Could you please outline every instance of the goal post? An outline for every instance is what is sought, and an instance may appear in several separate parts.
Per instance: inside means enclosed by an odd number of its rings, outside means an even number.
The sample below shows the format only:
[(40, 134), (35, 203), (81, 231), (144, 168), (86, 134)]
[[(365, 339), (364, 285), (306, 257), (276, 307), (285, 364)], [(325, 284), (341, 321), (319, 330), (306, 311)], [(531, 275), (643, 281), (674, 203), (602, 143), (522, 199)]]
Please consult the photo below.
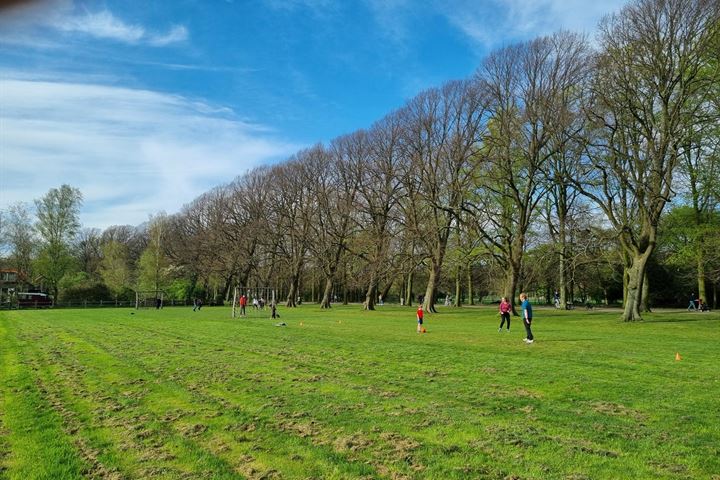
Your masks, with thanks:
[(136, 294), (135, 305), (135, 309), (148, 308), (162, 309), (164, 305), (165, 292), (162, 290), (140, 290), (135, 292)]
[[(248, 313), (252, 312), (253, 316), (259, 316), (264, 317), (263, 313), (265, 312), (270, 316), (270, 308), (272, 304), (276, 302), (276, 290), (271, 287), (246, 287), (236, 286), (233, 291), (232, 308), (232, 319), (241, 316), (248, 316)], [(240, 298), (245, 295), (245, 305), (244, 310), (241, 305)]]

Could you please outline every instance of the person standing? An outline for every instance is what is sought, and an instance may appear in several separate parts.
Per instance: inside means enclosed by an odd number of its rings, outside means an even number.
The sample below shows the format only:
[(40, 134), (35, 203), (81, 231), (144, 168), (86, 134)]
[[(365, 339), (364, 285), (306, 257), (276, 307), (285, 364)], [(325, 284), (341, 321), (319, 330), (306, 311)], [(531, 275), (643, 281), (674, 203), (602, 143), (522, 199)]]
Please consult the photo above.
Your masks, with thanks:
[(523, 320), (527, 335), (524, 341), (529, 344), (534, 343), (534, 337), (531, 330), (532, 316), (532, 307), (529, 301), (526, 293), (521, 293), (520, 296), (521, 303), (521, 307), (523, 314)]
[(510, 318), (511, 306), (506, 297), (502, 297), (499, 308), (499, 312), (501, 317), (501, 322), (499, 327), (498, 332), (502, 332), (503, 325), (507, 322), (507, 331), (510, 332)]
[(423, 322), (424, 312), (422, 306), (423, 305), (420, 305), (417, 310), (416, 314), (417, 318), (417, 333), (422, 333), (423, 327)]
[(246, 310), (247, 298), (244, 293), (240, 298), (239, 302), (240, 306), (240, 313), (241, 317), (246, 315)]
[(696, 304), (696, 300), (694, 292), (690, 294), (689, 304), (687, 308), (688, 311), (693, 310), (697, 310)]

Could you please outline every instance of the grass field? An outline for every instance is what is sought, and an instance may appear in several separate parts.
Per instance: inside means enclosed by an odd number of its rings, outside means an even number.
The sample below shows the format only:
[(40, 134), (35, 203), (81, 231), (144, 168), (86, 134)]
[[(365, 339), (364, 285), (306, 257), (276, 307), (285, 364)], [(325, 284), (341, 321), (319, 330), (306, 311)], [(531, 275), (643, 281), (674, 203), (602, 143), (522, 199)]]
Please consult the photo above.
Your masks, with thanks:
[(337, 307), (328, 312), (310, 304), (293, 310), (281, 309), (283, 328), (268, 318), (231, 319), (227, 308), (143, 310), (73, 310), (0, 312), (0, 479), (126, 478), (311, 479), (389, 478), (568, 479), (720, 479), (720, 314), (676, 311), (650, 314), (642, 324), (619, 323), (619, 312), (536, 310), (535, 345), (524, 345), (521, 321), (514, 318), (511, 333), (497, 333), (498, 315), (490, 308), (445, 309), (426, 318), (427, 334), (416, 335), (414, 308), (385, 306), (374, 312), (361, 312), (357, 306)]

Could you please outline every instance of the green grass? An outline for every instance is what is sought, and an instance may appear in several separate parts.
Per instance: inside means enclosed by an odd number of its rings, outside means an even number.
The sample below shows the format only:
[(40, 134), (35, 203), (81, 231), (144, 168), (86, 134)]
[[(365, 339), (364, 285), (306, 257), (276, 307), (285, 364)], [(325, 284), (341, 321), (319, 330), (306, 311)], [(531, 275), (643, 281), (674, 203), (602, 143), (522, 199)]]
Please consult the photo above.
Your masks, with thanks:
[(497, 332), (498, 317), (492, 308), (445, 309), (426, 318), (427, 335), (416, 335), (414, 308), (385, 306), (371, 313), (352, 306), (323, 311), (311, 304), (293, 310), (281, 309), (283, 328), (266, 318), (231, 319), (227, 308), (143, 310), (73, 310), (0, 312), (0, 479), (128, 478), (311, 479), (393, 478), (566, 479), (720, 479), (720, 314), (676, 311), (650, 314), (643, 323), (621, 324), (618, 312), (536, 310), (535, 345), (524, 345), (521, 321), (513, 319), (511, 334)]

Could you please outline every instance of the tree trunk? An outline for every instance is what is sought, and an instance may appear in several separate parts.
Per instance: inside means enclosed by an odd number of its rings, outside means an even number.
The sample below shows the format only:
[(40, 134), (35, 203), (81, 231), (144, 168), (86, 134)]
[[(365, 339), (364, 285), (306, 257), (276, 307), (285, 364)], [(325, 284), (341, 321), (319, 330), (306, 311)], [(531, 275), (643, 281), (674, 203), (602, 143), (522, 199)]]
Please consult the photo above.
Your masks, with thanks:
[(468, 298), (468, 302), (471, 306), (475, 305), (473, 295), (472, 272), (472, 265), (468, 264), (466, 274), (467, 286)]
[(645, 252), (632, 257), (632, 265), (626, 270), (627, 286), (627, 295), (624, 307), (624, 311), (622, 319), (626, 322), (637, 321), (641, 321), (642, 317), (640, 311), (642, 295), (643, 283), (648, 258), (651, 252), (649, 247)]
[(407, 278), (406, 287), (405, 306), (412, 306), (413, 300), (413, 271), (409, 271)]
[(298, 268), (292, 277), (290, 281), (288, 295), (286, 301), (286, 307), (297, 307), (296, 298), (299, 294), (299, 279), (300, 273)]
[(649, 281), (647, 273), (647, 268), (644, 275), (642, 292), (641, 301), (641, 313), (647, 313), (651, 312), (650, 306), (649, 291)]
[(326, 309), (331, 308), (331, 296), (333, 283), (331, 277), (327, 277), (326, 280), (324, 291), (320, 306), (322, 309)]
[(383, 299), (383, 303), (387, 302), (387, 297), (392, 286), (394, 282), (395, 281), (389, 281), (383, 289), (381, 293), (381, 298)]
[(504, 291), (504, 295), (511, 304), (512, 310), (514, 316), (519, 316), (516, 306), (515, 297), (519, 276), (519, 269), (511, 265), (506, 277)]
[(432, 259), (430, 271), (424, 299), (423, 300), (423, 310), (426, 312), (436, 313), (435, 304), (435, 299), (437, 284), (440, 277), (441, 269), (441, 265), (433, 259)]
[(460, 307), (462, 303), (461, 300), (462, 289), (461, 284), (461, 270), (458, 265), (456, 272), (455, 285), (455, 296), (453, 306)]
[(560, 305), (562, 309), (567, 309), (567, 294), (568, 290), (567, 286), (566, 265), (566, 246), (563, 238), (561, 246), (561, 249), (559, 259), (559, 283)]
[(704, 263), (704, 259), (701, 250), (698, 255), (697, 264), (698, 288), (698, 298), (702, 299), (704, 302), (709, 303), (706, 294), (706, 281)]
[(367, 290), (365, 300), (363, 304), (363, 310), (375, 310), (376, 299), (377, 295), (377, 287), (375, 278), (373, 276)]

